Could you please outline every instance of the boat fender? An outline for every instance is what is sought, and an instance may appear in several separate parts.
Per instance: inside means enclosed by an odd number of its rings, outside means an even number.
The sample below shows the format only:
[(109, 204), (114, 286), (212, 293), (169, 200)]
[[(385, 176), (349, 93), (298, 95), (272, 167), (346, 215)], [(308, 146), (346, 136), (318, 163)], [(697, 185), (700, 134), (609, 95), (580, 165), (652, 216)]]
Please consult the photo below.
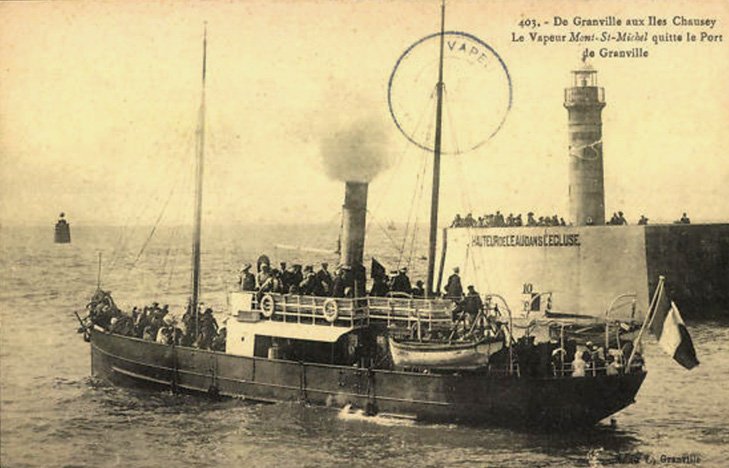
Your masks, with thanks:
[(333, 323), (337, 320), (338, 316), (339, 309), (338, 304), (335, 300), (330, 298), (326, 300), (323, 304), (323, 313), (324, 317), (329, 323)]
[(275, 301), (271, 294), (266, 293), (262, 298), (260, 302), (260, 306), (262, 315), (266, 318), (270, 318), (274, 315), (275, 307)]

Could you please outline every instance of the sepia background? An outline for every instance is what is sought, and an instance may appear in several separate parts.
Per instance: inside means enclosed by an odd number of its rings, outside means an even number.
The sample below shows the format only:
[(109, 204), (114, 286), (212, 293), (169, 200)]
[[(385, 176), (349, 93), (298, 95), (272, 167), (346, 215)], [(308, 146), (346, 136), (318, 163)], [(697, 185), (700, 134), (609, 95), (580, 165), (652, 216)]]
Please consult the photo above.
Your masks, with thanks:
[[(644, 343), (649, 375), (634, 404), (592, 430), (568, 434), (517, 432), (502, 429), (402, 423), (286, 404), (268, 406), (213, 401), (107, 387), (89, 376), (89, 347), (76, 332), (75, 311), (82, 311), (99, 279), (123, 308), (169, 302), (173, 315), (181, 315), (189, 290), (189, 250), (195, 146), (200, 102), (203, 35), (207, 23), (206, 150), (202, 276), (203, 301), (221, 313), (240, 266), (266, 252), (277, 262), (333, 262), (343, 196), (340, 169), (370, 174), (367, 253), (389, 266), (399, 265), (406, 249), (415, 258), (412, 277), (423, 277), (426, 228), (413, 228), (427, 221), (430, 153), (414, 147), (395, 127), (388, 106), (388, 84), (396, 63), (411, 44), (439, 30), (439, 1), (389, 1), (33, 2), (0, 2), (0, 466), (4, 467), (313, 466), (632, 466), (659, 463), (662, 456), (695, 455), (699, 466), (724, 466), (729, 456), (729, 428), (726, 304), (717, 306), (719, 319), (687, 321), (702, 365), (690, 372), (680, 368), (650, 339)], [(675, 221), (686, 211), (693, 223), (729, 220), (729, 95), (726, 83), (729, 72), (729, 4), (725, 1), (492, 1), (448, 1), (445, 29), (474, 35), (498, 53), (511, 78), (512, 103), (501, 130), (475, 151), (443, 156), (440, 222), (445, 227), (456, 213), (534, 213), (567, 216), (568, 140), (564, 90), (586, 47), (600, 49), (601, 44), (513, 42), (513, 34), (561, 32), (554, 27), (520, 28), (521, 20), (655, 16), (717, 19), (711, 33), (724, 39), (710, 43), (610, 44), (613, 49), (644, 48), (647, 58), (591, 59), (608, 102), (603, 115), (606, 214), (621, 210), (633, 225), (642, 213), (654, 223)], [(445, 144), (456, 134), (470, 138), (490, 133), (479, 116), (495, 90), (471, 84), (472, 96), (457, 96), (459, 79), (448, 63), (445, 80), (454, 111), (471, 105), (474, 117), (450, 122)], [(53, 224), (63, 211), (71, 222), (71, 245), (53, 245)], [(635, 28), (648, 34), (685, 33), (686, 27)], [(434, 60), (420, 55), (422, 76), (433, 70)], [(409, 248), (402, 233), (404, 224), (415, 239)], [(101, 277), (96, 276), (99, 251), (103, 254)], [(289, 251), (278, 243), (310, 248)]]
[[(363, 120), (380, 125), (372, 134), (391, 163), (372, 183), (370, 208), (380, 219), (404, 220), (423, 152), (414, 151), (392, 123), (387, 104), (387, 83), (397, 59), (413, 42), (439, 29), (439, 2), (394, 1), (380, 2), (99, 2), (7, 2), (0, 5), (0, 154), (2, 158), (0, 216), (3, 225), (47, 225), (62, 210), (78, 225), (121, 225), (131, 218), (152, 224), (171, 189), (191, 174), (200, 90), (200, 68), (204, 22), (208, 25), (207, 139), (205, 221), (220, 224), (260, 222), (325, 222), (338, 213), (343, 188), (322, 170), (322, 146), (328, 136)], [(526, 29), (517, 26), (521, 19), (551, 20), (554, 16), (595, 18), (660, 16), (720, 19), (711, 33), (725, 35), (721, 43), (609, 44), (612, 48), (642, 46), (650, 52), (647, 58), (592, 59), (608, 103), (602, 115), (607, 213), (623, 210), (631, 223), (644, 213), (652, 221), (674, 221), (685, 210), (693, 220), (715, 221), (727, 219), (729, 166), (724, 149), (729, 145), (727, 77), (726, 2), (463, 2), (448, 5), (446, 29), (471, 33), (495, 49), (509, 69), (513, 88), (513, 104), (500, 132), (479, 150), (444, 159), (441, 220), (450, 220), (456, 211), (566, 213), (568, 153), (563, 90), (570, 82), (569, 71), (580, 65), (585, 43), (513, 43), (511, 33), (550, 32), (556, 28)], [(637, 28), (650, 34), (685, 32), (686, 27)], [(462, 134), (478, 131), (479, 121), (463, 121), (456, 124)], [(187, 222), (184, 208), (179, 216), (165, 216), (165, 223)], [(582, 28), (587, 33), (606, 28)]]

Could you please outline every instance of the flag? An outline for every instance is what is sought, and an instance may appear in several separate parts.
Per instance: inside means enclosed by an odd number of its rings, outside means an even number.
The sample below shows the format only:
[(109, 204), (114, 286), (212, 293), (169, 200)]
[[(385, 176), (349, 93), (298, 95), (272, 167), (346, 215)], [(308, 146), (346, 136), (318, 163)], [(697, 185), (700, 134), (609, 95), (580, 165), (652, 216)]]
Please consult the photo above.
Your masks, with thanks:
[(661, 348), (670, 355), (680, 364), (687, 369), (691, 369), (699, 364), (691, 338), (685, 325), (675, 304), (670, 300), (665, 292), (665, 285), (659, 283), (658, 297), (655, 303), (653, 317), (650, 324), (650, 330), (656, 337)]
[(374, 258), (372, 258), (371, 269), (371, 278), (382, 278), (386, 277), (386, 271), (385, 267), (381, 264)]

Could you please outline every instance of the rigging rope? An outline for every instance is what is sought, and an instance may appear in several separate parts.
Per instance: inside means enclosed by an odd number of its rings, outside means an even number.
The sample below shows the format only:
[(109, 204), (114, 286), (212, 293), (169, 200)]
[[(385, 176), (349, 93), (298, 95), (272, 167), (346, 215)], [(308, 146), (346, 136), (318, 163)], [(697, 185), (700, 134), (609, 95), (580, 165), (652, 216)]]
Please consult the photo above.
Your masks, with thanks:
[[(418, 206), (420, 202), (428, 167), (429, 158), (422, 158), (421, 168), (416, 179), (407, 219), (401, 247), (397, 265), (399, 269), (402, 263), (408, 239), (411, 239), (411, 244), (410, 255), (407, 262), (407, 266), (410, 266), (412, 255), (412, 247), (417, 229), (418, 211)], [(426, 138), (430, 137), (432, 125), (426, 134)], [(412, 234), (410, 232), (411, 224), (413, 228)]]
[[(459, 128), (455, 122), (452, 115), (450, 106), (447, 101), (448, 95), (444, 92), (444, 106), (447, 110), (447, 115), (451, 137), (453, 141), (455, 165), (458, 176), (461, 181), (459, 185), (461, 201), (469, 213), (475, 212), (469, 189), (472, 185), (468, 176), (468, 172), (464, 170), (463, 156), (460, 147), (455, 129)], [(487, 291), (481, 291), (484, 293), (491, 289), (490, 282), (488, 276), (479, 274), (480, 271), (486, 271), (485, 261), (481, 255), (476, 255), (471, 249), (469, 244), (467, 244), (466, 253), (466, 261), (470, 263), (476, 278), (482, 278)], [(473, 228), (469, 226), (466, 228), (469, 236), (472, 234)]]
[(387, 238), (391, 243), (393, 248), (398, 252), (398, 255), (402, 255), (402, 250), (398, 246), (397, 242), (389, 234), (386, 229), (368, 208), (367, 212), (375, 222), (385, 234)]

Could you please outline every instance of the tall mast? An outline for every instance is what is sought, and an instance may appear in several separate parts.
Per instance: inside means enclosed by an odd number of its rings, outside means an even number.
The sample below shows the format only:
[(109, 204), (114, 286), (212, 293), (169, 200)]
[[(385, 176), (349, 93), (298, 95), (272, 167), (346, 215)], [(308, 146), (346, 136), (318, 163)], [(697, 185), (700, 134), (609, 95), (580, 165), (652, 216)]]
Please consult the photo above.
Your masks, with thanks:
[(197, 132), (196, 173), (195, 203), (192, 248), (192, 287), (191, 306), (197, 322), (199, 298), (200, 294), (200, 266), (202, 195), (204, 160), (205, 116), (205, 91), (206, 69), (207, 26), (206, 24), (204, 33), (203, 48), (202, 75), (202, 91)]
[(436, 87), (436, 97), (437, 95), (434, 150), (432, 191), (430, 221), (428, 259), (427, 282), (425, 293), (427, 297), (431, 297), (434, 293), (433, 289), (438, 223), (439, 189), (440, 177), (441, 142), (442, 134), (442, 106), (444, 85), (443, 78), (444, 32), (445, 14), (445, 0), (442, 0), (441, 11), (441, 23), (440, 46), (438, 80)]

